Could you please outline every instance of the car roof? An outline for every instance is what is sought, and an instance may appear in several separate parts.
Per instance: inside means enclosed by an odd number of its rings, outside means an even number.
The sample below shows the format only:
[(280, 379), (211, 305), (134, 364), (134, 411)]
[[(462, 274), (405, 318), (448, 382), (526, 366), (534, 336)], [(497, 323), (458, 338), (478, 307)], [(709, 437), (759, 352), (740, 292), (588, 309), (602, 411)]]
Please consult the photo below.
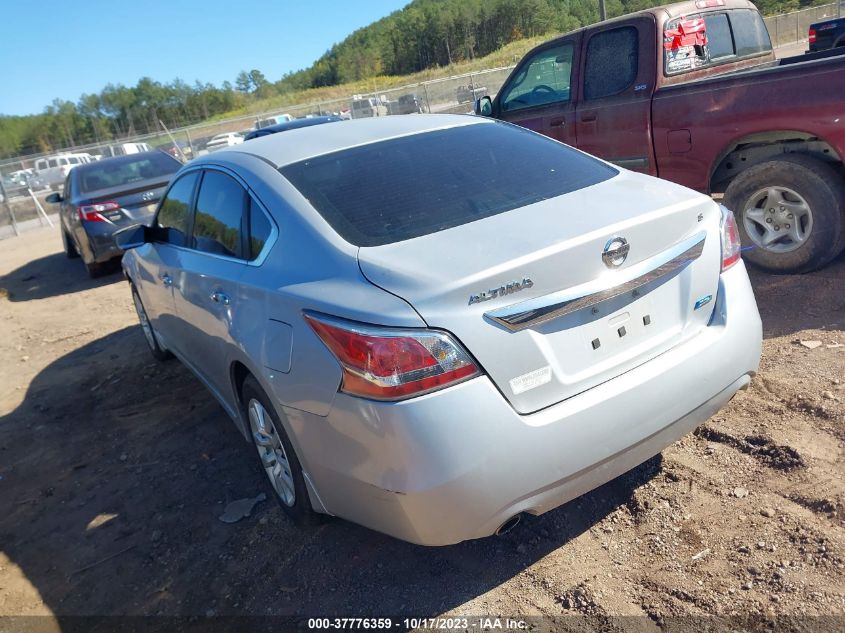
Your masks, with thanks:
[(398, 137), (473, 124), (494, 124), (492, 120), (471, 115), (416, 114), (401, 116), (377, 117), (339, 121), (332, 125), (315, 125), (289, 130), (284, 134), (270, 134), (227, 149), (215, 154), (232, 153), (250, 154), (279, 167), (317, 156)]
[(318, 116), (300, 119), (296, 119), (257, 129), (252, 130), (245, 135), (245, 140), (250, 140), (275, 133), (332, 122), (342, 121), (341, 117), (332, 115), (327, 115), (323, 116)]

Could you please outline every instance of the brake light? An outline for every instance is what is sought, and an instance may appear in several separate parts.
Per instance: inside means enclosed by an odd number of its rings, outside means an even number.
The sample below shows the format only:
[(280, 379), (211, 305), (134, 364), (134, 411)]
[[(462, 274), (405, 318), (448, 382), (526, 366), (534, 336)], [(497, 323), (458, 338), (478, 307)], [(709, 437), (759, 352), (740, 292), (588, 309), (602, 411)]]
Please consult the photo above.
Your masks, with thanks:
[(306, 314), (305, 319), (342, 366), (343, 376), (340, 390), (355, 396), (379, 400), (403, 400), (452, 385), (480, 374), (479, 368), (459, 343), (446, 333), (427, 329), (414, 330), (361, 325), (333, 318)]
[(119, 209), (120, 205), (115, 202), (110, 201), (108, 202), (79, 206), (77, 210), (79, 215), (80, 220), (93, 221), (95, 222), (106, 221), (106, 218), (101, 215), (102, 213)]
[(725, 207), (720, 205), (722, 215), (720, 227), (721, 233), (722, 272), (727, 270), (739, 261), (741, 253), (741, 246), (740, 237), (734, 214)]
[(808, 39), (810, 44), (812, 44), (816, 42), (817, 34), (816, 35), (816, 30), (814, 28), (810, 28), (808, 34)]

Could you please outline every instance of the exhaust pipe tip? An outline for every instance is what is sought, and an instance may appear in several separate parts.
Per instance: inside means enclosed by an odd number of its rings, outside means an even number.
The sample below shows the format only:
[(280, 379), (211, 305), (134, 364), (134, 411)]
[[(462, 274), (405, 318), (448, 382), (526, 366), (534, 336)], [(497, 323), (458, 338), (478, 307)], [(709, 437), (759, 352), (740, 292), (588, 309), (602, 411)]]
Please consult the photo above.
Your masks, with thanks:
[(495, 536), (502, 536), (506, 534), (512, 530), (520, 523), (521, 519), (521, 514), (517, 514), (512, 517), (504, 522), (495, 532)]

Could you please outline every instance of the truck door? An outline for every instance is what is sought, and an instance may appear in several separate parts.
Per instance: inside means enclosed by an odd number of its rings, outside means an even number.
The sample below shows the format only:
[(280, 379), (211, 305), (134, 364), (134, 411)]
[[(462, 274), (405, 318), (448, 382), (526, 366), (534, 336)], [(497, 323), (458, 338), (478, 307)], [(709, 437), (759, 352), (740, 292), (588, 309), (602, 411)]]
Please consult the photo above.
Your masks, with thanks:
[(526, 57), (509, 78), (498, 94), (494, 108), (494, 116), (538, 132), (570, 145), (576, 145), (575, 108), (576, 97), (573, 82), (573, 70), (577, 65), (579, 51), (580, 33), (568, 38), (555, 41)]
[(588, 32), (581, 62), (582, 91), (576, 114), (577, 123), (576, 131), (578, 148), (625, 168), (657, 176), (652, 139), (650, 109), (655, 80), (656, 56), (655, 26), (652, 17), (633, 18), (622, 25), (604, 25)]

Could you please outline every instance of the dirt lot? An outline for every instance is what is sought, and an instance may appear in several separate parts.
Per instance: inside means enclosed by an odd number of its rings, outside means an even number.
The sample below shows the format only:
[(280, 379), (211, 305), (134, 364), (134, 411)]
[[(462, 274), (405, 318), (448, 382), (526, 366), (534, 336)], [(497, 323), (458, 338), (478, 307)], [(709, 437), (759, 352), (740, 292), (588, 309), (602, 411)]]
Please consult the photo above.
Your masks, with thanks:
[[(637, 615), (650, 626), (677, 615), (845, 615), (845, 256), (822, 272), (800, 277), (752, 275), (764, 323), (764, 358), (753, 385), (706, 425), (643, 466), (576, 501), (540, 517), (529, 517), (509, 535), (434, 550), (410, 545), (336, 519), (310, 531), (292, 528), (272, 500), (259, 504), (252, 516), (232, 525), (217, 520), (227, 502), (269, 491), (252, 452), (218, 405), (177, 361), (157, 365), (147, 351), (125, 285), (118, 274), (90, 282), (80, 262), (62, 257), (58, 233), (44, 228), (0, 244), (0, 344), (0, 614), (210, 614), (525, 615), (589, 614), (613, 629), (611, 616)], [(822, 341), (814, 350), (797, 341)]]

